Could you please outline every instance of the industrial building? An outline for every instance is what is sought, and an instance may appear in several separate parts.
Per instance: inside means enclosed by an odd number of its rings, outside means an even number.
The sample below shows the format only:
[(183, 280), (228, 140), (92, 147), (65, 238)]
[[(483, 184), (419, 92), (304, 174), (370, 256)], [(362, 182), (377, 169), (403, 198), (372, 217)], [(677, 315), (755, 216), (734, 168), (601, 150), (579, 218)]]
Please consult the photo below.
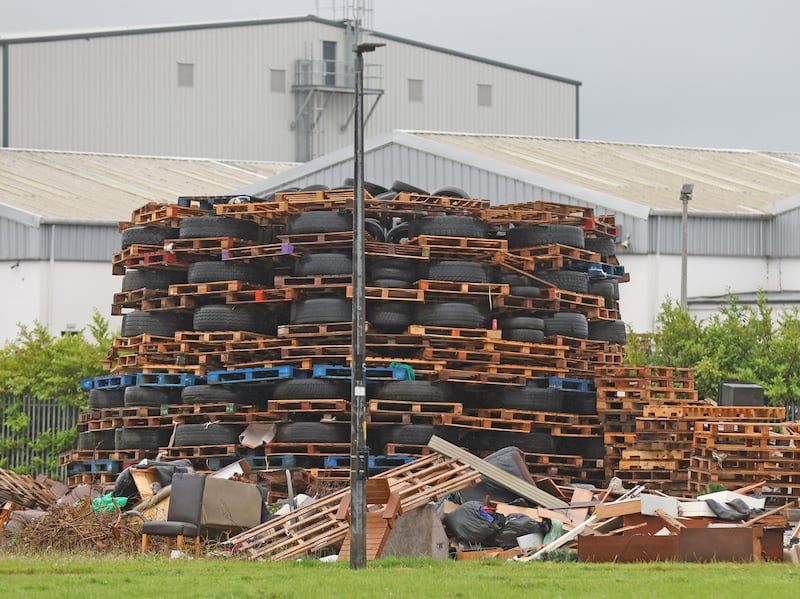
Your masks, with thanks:
[(365, 56), (364, 80), (366, 136), (374, 136), (397, 129), (468, 131), (579, 138), (579, 81), (540, 72), (361, 28), (359, 19), (337, 21), (311, 16), (0, 37), (0, 147), (163, 156), (204, 157), (235, 160), (306, 161), (353, 144), (354, 102), (353, 43), (365, 42), (386, 45)]
[[(431, 191), (446, 185), (456, 185), (473, 197), (501, 204), (540, 200), (590, 207), (598, 214), (614, 214), (619, 231), (617, 257), (632, 279), (619, 289), (622, 318), (637, 332), (653, 331), (661, 303), (668, 297), (680, 298), (682, 239), (682, 184), (691, 183), (695, 188), (688, 206), (687, 294), (689, 311), (702, 318), (716, 311), (731, 292), (752, 303), (760, 289), (778, 307), (797, 306), (800, 275), (800, 239), (796, 234), (800, 218), (800, 154), (772, 152), (671, 147), (520, 136), (409, 131), (397, 131), (367, 140), (365, 148), (365, 178), (386, 186), (399, 179)], [(353, 173), (353, 149), (346, 148), (238, 190), (259, 197), (285, 187), (317, 183), (337, 185)]]
[[(0, 344), (16, 335), (18, 322), (30, 327), (37, 320), (55, 335), (80, 329), (90, 323), (94, 309), (109, 318), (111, 297), (120, 290), (121, 278), (112, 276), (111, 257), (120, 247), (119, 223), (130, 219), (132, 211), (150, 202), (174, 203), (179, 196), (225, 194), (236, 188), (270, 177), (296, 164), (237, 161), (224, 161), (5, 149), (0, 151), (0, 287), (5, 291), (0, 314)], [(118, 327), (120, 322), (115, 317), (111, 325)]]
[[(541, 200), (591, 207), (598, 214), (614, 214), (619, 231), (616, 257), (632, 279), (620, 288), (622, 317), (636, 331), (653, 331), (660, 304), (666, 297), (679, 298), (681, 271), (681, 186), (688, 182), (696, 186), (688, 208), (688, 306), (700, 318), (714, 312), (730, 291), (751, 302), (761, 289), (776, 306), (797, 306), (800, 275), (800, 241), (796, 234), (800, 212), (800, 154), (671, 147), (520, 136), (394, 131), (365, 141), (365, 173), (367, 180), (386, 186), (399, 179), (432, 192), (445, 185), (456, 185), (474, 197), (500, 204)], [(148, 202), (175, 202), (179, 196), (239, 193), (263, 197), (279, 189), (317, 184), (337, 186), (353, 174), (353, 150), (349, 147), (304, 164), (176, 159), (41, 151), (0, 150), (0, 283), (8, 294), (0, 319), (0, 339), (14, 335), (17, 322), (41, 321), (55, 334), (87, 324), (95, 307), (108, 317), (111, 298), (120, 288), (120, 278), (111, 275), (110, 257), (121, 246), (117, 222), (129, 219), (132, 211)]]

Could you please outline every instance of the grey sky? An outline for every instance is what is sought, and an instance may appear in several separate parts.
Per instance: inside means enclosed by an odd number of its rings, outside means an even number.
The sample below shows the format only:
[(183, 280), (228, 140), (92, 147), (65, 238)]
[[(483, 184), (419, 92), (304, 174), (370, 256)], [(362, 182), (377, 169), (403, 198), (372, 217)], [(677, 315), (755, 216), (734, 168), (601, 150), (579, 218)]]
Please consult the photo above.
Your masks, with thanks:
[[(373, 0), (372, 28), (380, 31), (582, 81), (581, 98), (581, 138), (589, 139), (707, 147), (800, 151), (800, 78), (796, 64), (800, 51), (800, 36), (795, 32), (800, 21), (800, 2), (791, 0), (459, 0)], [(0, 32), (11, 33), (167, 24), (187, 22), (316, 14), (330, 19), (335, 0), (227, 0), (0, 0)]]

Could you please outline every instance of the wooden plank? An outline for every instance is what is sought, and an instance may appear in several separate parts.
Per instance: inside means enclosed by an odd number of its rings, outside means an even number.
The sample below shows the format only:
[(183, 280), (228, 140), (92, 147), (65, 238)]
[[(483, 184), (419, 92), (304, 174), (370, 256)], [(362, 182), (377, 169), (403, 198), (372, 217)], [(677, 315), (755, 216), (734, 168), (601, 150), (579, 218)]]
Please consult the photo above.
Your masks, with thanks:
[(502, 486), (516, 493), (521, 497), (549, 509), (569, 508), (567, 503), (514, 476), (435, 435), (428, 441), (428, 446), (444, 456), (455, 459), (466, 464), (479, 472), (482, 477)]
[(570, 507), (568, 510), (567, 515), (573, 526), (576, 526), (583, 522), (587, 518), (589, 509), (588, 505), (578, 507), (574, 504), (586, 503), (591, 501), (594, 494), (591, 489), (576, 487), (570, 501)]

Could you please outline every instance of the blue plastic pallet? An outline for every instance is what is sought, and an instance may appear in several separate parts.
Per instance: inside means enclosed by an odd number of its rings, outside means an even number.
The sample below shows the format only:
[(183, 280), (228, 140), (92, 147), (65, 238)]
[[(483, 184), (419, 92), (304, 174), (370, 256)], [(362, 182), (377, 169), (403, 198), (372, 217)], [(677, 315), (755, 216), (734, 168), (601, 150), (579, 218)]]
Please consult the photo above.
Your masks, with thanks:
[[(372, 470), (379, 469), (388, 469), (404, 465), (415, 460), (415, 456), (368, 456), (368, 469)], [(329, 468), (345, 468), (350, 466), (350, 456), (326, 456), (324, 459), (324, 467)]]
[(623, 278), (625, 274), (624, 266), (605, 263), (585, 262), (575, 262), (564, 266), (564, 270), (572, 270), (586, 272), (590, 279), (615, 278)]
[(187, 373), (139, 373), (135, 375), (136, 386), (183, 387), (204, 384), (206, 379), (205, 377)]
[(221, 384), (248, 383), (268, 381), (291, 378), (307, 378), (307, 372), (291, 366), (279, 366), (275, 367), (267, 368), (260, 367), (208, 372), (207, 379), (208, 384)]
[(226, 457), (221, 457), (207, 458), (208, 468), (215, 471), (237, 462), (243, 459), (247, 461), (252, 470), (266, 470), (270, 464), (267, 456), (230, 456)]
[(129, 374), (127, 375), (116, 375), (100, 376), (88, 378), (82, 378), (80, 384), (82, 390), (87, 391), (96, 388), (115, 388), (131, 386), (136, 384), (136, 375)]
[[(366, 367), (365, 372), (366, 380), (406, 380), (407, 376), (407, 372), (405, 368), (389, 367)], [(350, 379), (352, 375), (351, 367), (345, 366), (320, 365), (313, 365), (312, 377), (317, 378)]]
[(593, 382), (588, 380), (554, 377), (539, 377), (528, 379), (527, 386), (542, 388), (553, 388), (571, 391), (586, 392), (591, 392), (595, 391), (595, 386)]

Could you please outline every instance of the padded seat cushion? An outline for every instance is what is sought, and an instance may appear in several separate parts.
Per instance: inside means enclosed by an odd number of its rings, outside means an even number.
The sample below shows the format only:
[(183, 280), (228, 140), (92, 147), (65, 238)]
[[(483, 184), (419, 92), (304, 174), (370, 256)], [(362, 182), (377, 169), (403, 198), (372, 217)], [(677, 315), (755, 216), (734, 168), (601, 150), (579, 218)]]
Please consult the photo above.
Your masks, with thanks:
[(151, 522), (143, 522), (142, 531), (145, 534), (167, 536), (188, 536), (192, 537), (201, 535), (199, 526), (191, 523), (175, 521), (153, 521)]

